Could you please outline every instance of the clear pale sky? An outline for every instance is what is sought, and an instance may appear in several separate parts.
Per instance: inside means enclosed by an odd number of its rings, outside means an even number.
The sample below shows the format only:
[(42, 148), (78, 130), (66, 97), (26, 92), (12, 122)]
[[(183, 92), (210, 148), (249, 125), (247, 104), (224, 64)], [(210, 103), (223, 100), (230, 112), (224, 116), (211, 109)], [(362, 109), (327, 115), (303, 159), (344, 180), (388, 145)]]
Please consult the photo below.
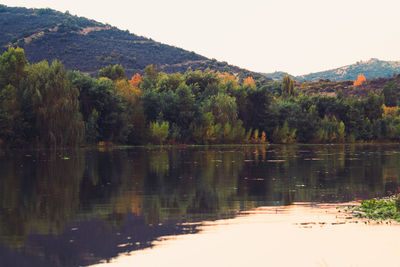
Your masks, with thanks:
[(400, 0), (382, 0), (378, 1), (360, 0), (203, 0), (196, 1), (186, 0), (134, 0), (128, 1), (118, 0), (98, 1), (86, 0), (0, 0), (4, 5), (42, 8), (47, 7), (61, 11), (68, 11), (74, 15), (82, 16), (115, 26), (121, 29), (164, 43), (172, 45), (254, 71), (262, 72), (285, 71), (296, 75), (325, 70), (373, 58), (388, 60), (400, 60)]

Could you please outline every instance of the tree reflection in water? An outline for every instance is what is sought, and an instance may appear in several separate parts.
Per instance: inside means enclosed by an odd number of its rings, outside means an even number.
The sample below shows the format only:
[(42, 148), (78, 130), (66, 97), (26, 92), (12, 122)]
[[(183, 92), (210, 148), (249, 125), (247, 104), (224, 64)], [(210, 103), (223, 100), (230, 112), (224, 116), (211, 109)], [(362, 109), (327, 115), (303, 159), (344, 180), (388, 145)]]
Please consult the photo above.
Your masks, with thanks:
[[(152, 241), (162, 236), (196, 232), (197, 225), (203, 221), (232, 217), (240, 211), (267, 205), (289, 205), (294, 202), (343, 202), (385, 195), (387, 191), (395, 191), (398, 186), (400, 157), (397, 145), (346, 145), (292, 146), (265, 146), (180, 148), (148, 149), (143, 148), (99, 150), (85, 149), (58, 152), (40, 151), (18, 151), (4, 152), (0, 156), (0, 238), (1, 242), (0, 257), (7, 266), (73, 266), (90, 264), (105, 259), (109, 259), (121, 253), (150, 246)], [(189, 226), (184, 222), (196, 222)]]

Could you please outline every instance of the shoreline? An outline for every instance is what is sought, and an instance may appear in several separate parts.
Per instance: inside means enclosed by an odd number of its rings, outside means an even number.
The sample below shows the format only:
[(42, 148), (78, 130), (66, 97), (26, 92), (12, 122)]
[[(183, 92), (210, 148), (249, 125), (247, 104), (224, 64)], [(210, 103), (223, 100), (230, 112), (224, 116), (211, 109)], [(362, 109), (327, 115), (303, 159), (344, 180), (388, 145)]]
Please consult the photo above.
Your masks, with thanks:
[(161, 148), (159, 149), (167, 148), (165, 149), (174, 148), (194, 148), (233, 147), (269, 147), (292, 146), (335, 146), (352, 145), (356, 146), (373, 145), (400, 145), (400, 142), (356, 142), (354, 143), (297, 143), (277, 144), (273, 143), (257, 144), (210, 144), (206, 145), (192, 144), (183, 144), (161, 145), (120, 145), (116, 144), (104, 145), (88, 145), (75, 147), (51, 148), (39, 147), (41, 148), (23, 148), (19, 147), (13, 148), (0, 148), (0, 151), (4, 152), (9, 151), (63, 151), (81, 149), (128, 149), (135, 148), (156, 149)]

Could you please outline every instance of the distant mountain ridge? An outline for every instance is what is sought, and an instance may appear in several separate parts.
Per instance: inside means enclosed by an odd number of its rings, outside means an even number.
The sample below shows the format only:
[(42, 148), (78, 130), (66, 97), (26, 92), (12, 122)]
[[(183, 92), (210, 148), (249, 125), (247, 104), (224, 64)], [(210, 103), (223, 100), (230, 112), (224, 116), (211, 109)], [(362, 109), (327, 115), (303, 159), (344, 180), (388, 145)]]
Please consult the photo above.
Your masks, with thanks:
[(288, 74), (290, 73), (280, 71), (276, 71), (272, 73), (261, 73), (266, 77), (276, 81), (278, 80), (282, 80), (283, 78), (283, 76), (289, 75), (291, 78), (296, 79), (296, 77), (292, 75)]
[[(357, 80), (357, 75), (362, 74), (368, 79), (378, 78), (380, 77), (384, 78), (392, 76), (400, 73), (400, 61), (385, 61), (374, 58), (366, 61), (360, 61), (354, 64), (345, 66), (338, 68), (330, 70), (307, 74), (306, 75), (292, 76), (295, 80), (302, 81), (319, 81), (320, 79), (325, 80), (338, 81), (353, 80)], [(276, 80), (281, 80), (283, 76), (288, 74), (284, 72), (275, 72), (271, 73), (264, 74), (265, 77), (270, 78)]]
[(189, 68), (203, 70), (207, 68), (217, 71), (235, 74), (241, 78), (251, 76), (261, 82), (269, 80), (259, 73), (253, 72), (212, 59), (207, 58), (198, 54), (179, 48), (160, 43), (150, 39), (132, 34), (128, 31), (123, 31), (109, 25), (85, 18), (70, 15), (68, 12), (64, 13), (49, 9), (31, 9), (16, 7), (8, 7), (0, 4), (0, 54), (10, 46), (18, 46), (24, 48), (27, 59), (31, 62), (37, 62), (45, 59), (50, 62), (56, 59), (61, 60), (68, 69), (77, 70), (94, 75), (102, 68), (108, 65), (121, 64), (129, 76), (135, 73), (142, 73), (146, 66), (152, 64), (158, 66), (159, 70), (169, 73), (174, 72), (183, 72)]

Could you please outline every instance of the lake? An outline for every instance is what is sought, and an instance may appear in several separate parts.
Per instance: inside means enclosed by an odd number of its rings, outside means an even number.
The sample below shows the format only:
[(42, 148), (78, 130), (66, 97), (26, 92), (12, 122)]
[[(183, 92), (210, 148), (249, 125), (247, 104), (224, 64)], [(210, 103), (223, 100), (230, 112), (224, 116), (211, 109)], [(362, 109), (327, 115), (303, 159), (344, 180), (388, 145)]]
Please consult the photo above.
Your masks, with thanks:
[[(266, 220), (273, 225), (288, 227), (281, 231), (291, 231), (296, 222), (293, 216), (310, 215), (310, 206), (320, 211), (319, 205), (329, 205), (330, 211), (343, 203), (384, 196), (398, 192), (400, 184), (400, 144), (361, 144), (357, 145), (295, 145), (152, 148), (120, 148), (82, 149), (70, 151), (0, 151), (0, 266), (87, 266), (100, 263), (107, 265), (133, 254), (142, 260), (140, 266), (179, 266), (179, 262), (150, 263), (156, 256), (146, 258), (150, 251), (160, 251), (163, 247), (168, 249), (167, 255), (178, 255), (184, 267), (185, 257), (210, 257), (216, 262), (230, 262), (222, 260), (232, 253), (239, 255), (241, 250), (231, 248), (232, 244), (244, 242), (257, 253), (261, 247), (256, 234), (271, 236), (269, 244), (280, 242), (264, 230)], [(221, 242), (212, 252), (204, 249), (217, 240)], [(204, 254), (191, 254), (186, 251), (192, 251), (203, 248)], [(286, 252), (295, 252), (293, 246), (288, 245)], [(184, 246), (178, 246), (174, 243), (184, 239)], [(256, 253), (245, 256), (257, 259)], [(231, 244), (224, 249), (224, 244)]]

